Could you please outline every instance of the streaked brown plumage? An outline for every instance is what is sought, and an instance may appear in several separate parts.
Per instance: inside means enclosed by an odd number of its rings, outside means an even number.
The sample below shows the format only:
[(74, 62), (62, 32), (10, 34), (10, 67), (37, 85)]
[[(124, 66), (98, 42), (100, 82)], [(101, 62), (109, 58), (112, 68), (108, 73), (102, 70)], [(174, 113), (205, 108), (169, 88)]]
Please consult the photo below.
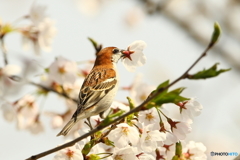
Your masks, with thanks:
[(80, 120), (94, 115), (101, 114), (110, 107), (117, 91), (118, 87), (118, 75), (116, 69), (116, 64), (120, 58), (124, 58), (126, 54), (126, 50), (121, 50), (115, 47), (108, 47), (101, 50), (97, 55), (94, 66), (91, 71), (85, 79), (80, 90), (79, 95), (79, 101), (77, 109), (70, 120), (58, 134), (57, 136), (63, 135), (67, 135), (73, 126)]

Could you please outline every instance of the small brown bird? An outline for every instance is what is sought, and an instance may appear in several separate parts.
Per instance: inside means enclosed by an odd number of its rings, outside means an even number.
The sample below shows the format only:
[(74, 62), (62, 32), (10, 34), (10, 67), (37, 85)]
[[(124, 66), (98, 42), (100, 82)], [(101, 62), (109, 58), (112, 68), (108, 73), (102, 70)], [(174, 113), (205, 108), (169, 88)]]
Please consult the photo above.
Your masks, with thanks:
[(57, 136), (63, 135), (67, 135), (73, 126), (80, 120), (85, 118), (89, 118), (91, 116), (99, 114), (102, 117), (105, 110), (106, 110), (110, 107), (115, 96), (118, 88), (118, 75), (116, 65), (119, 60), (123, 58), (128, 58), (131, 51), (125, 50), (121, 50), (115, 47), (107, 47), (98, 52), (96, 58), (95, 63), (91, 71), (85, 79), (80, 90), (79, 95), (79, 100), (77, 109), (70, 120), (58, 134)]

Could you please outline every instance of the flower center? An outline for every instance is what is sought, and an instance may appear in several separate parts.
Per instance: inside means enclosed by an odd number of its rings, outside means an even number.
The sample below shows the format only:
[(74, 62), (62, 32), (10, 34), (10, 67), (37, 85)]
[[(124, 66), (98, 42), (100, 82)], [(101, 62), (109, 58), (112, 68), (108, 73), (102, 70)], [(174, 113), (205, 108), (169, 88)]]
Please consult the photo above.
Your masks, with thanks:
[(146, 114), (146, 118), (149, 122), (150, 121), (154, 119), (154, 115), (153, 117), (152, 113), (148, 113)]
[(146, 141), (151, 140), (151, 135), (150, 137), (148, 133), (145, 139)]
[(74, 151), (73, 151), (69, 149), (68, 149), (66, 153), (66, 155), (70, 158), (72, 158), (74, 154)]
[(58, 71), (59, 73), (64, 74), (66, 72), (64, 66), (60, 67), (59, 66)]
[(129, 130), (128, 127), (122, 127), (122, 132), (124, 135), (128, 135)]

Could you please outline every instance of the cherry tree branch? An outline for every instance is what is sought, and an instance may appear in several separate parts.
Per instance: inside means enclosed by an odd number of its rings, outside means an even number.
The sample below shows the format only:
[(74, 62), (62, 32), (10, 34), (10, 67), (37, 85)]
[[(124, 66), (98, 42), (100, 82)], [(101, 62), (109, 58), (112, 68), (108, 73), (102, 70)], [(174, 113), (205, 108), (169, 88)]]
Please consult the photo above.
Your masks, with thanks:
[(53, 92), (68, 99), (74, 101), (72, 102), (78, 103), (78, 100), (76, 99), (74, 99), (68, 96), (70, 95), (66, 94), (66, 92), (63, 92), (61, 93), (57, 91), (56, 90), (45, 86), (31, 81), (28, 82), (28, 83), (35, 86), (44, 90)]

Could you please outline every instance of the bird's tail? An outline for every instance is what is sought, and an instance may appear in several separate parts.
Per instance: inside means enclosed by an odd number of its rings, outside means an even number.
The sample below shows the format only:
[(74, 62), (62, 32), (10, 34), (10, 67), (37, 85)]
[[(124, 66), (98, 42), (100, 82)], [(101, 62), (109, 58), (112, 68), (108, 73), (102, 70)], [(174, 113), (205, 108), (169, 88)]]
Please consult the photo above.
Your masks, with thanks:
[(78, 121), (78, 119), (76, 122), (74, 118), (71, 118), (71, 119), (64, 127), (57, 135), (58, 136), (62, 135), (65, 136), (67, 135), (72, 128)]

